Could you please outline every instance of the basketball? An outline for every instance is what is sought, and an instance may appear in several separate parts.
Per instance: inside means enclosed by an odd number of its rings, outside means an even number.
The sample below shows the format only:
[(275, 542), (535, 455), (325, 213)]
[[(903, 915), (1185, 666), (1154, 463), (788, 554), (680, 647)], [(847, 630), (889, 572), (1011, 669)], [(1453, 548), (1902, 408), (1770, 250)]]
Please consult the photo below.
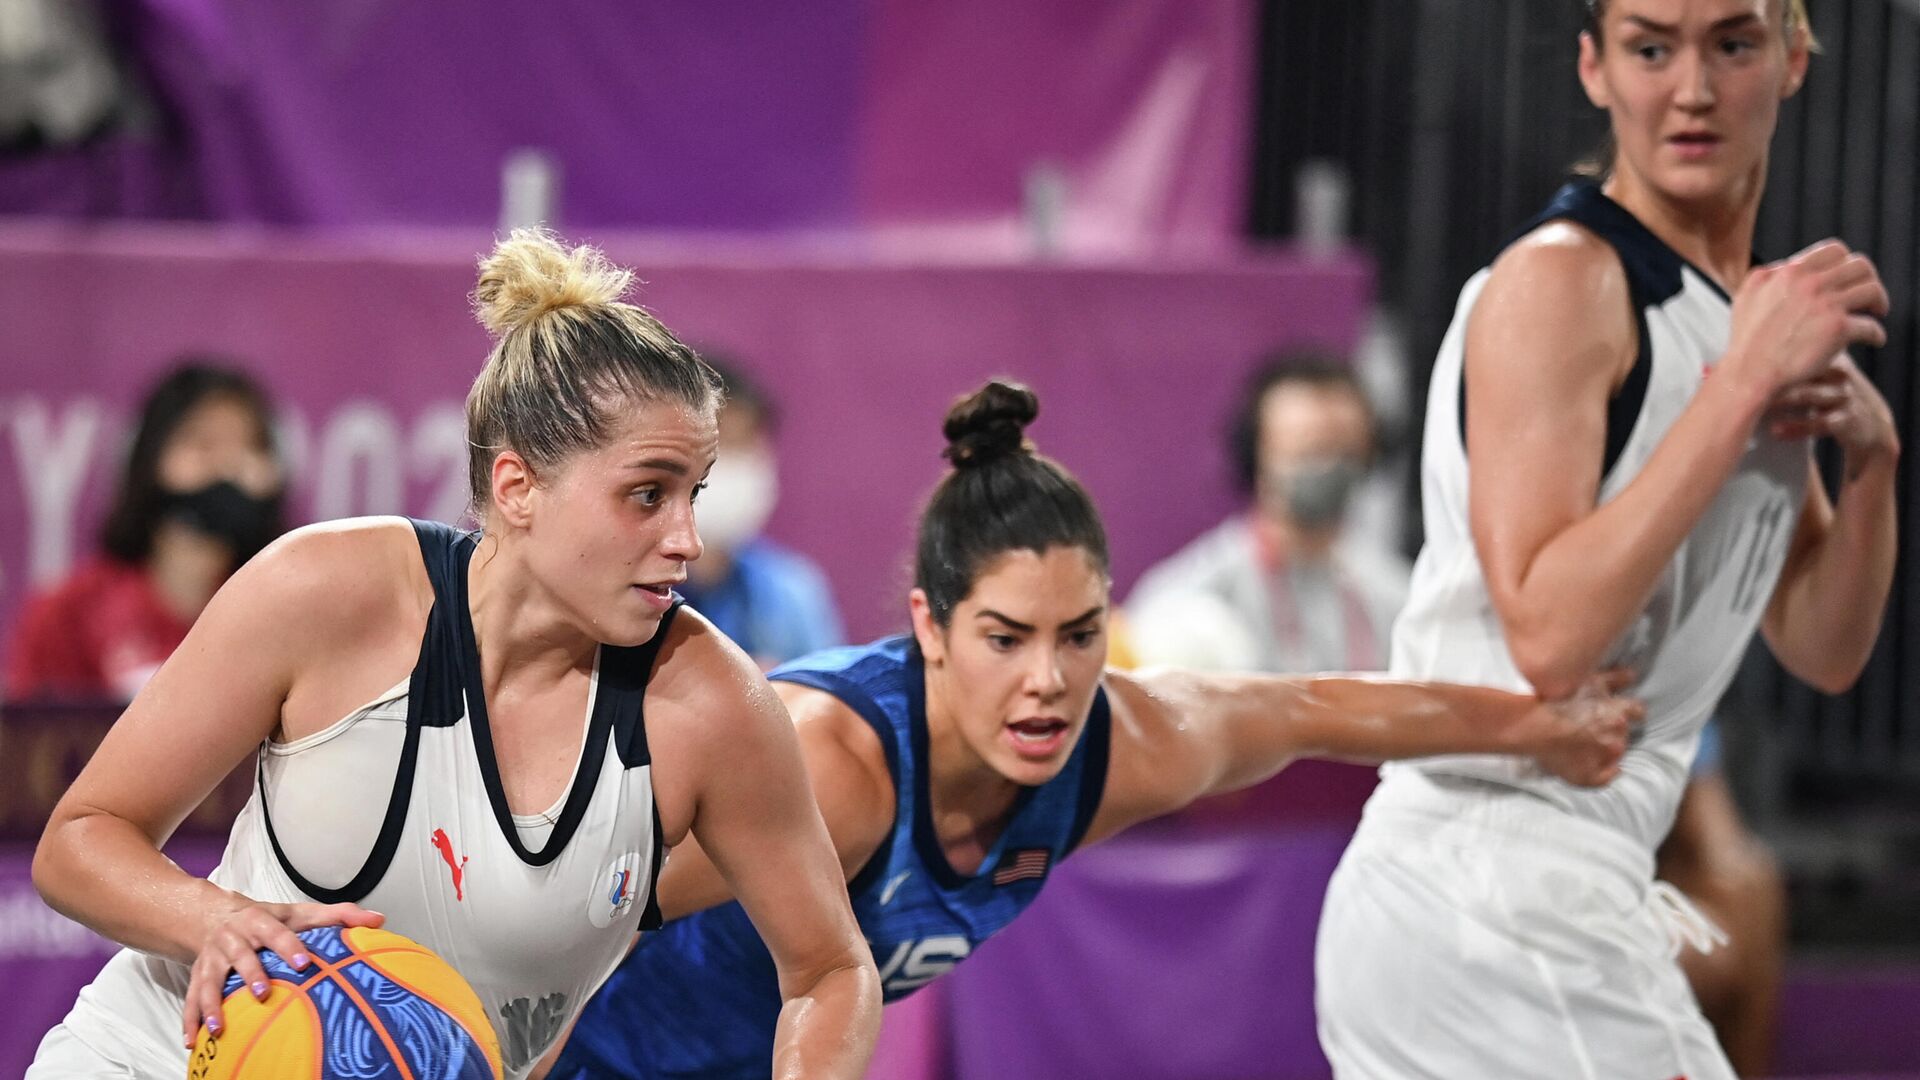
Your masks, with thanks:
[(503, 1066), (496, 1036), (476, 993), (452, 967), (429, 949), (401, 935), (380, 929), (327, 927), (301, 932), (313, 960), (300, 972), (268, 950), (260, 953), (271, 987), (265, 998), (255, 998), (236, 974), (229, 977), (223, 1007), (225, 1030), (215, 1039), (202, 1027), (189, 1065), (189, 1080), (299, 1076), (325, 1080), (385, 1077), (431, 1080), (501, 1080)]

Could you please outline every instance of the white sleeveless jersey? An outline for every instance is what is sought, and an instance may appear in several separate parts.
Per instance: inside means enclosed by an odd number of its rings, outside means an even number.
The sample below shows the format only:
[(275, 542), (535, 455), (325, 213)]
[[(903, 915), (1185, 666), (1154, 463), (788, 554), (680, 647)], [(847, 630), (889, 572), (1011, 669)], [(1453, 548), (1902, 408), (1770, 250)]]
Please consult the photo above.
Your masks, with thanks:
[[(386, 927), (434, 949), (473, 985), (492, 1020), (510, 1078), (525, 1076), (624, 956), (638, 928), (659, 924), (652, 888), (663, 855), (641, 707), (652, 665), (676, 607), (646, 647), (600, 649), (575, 778), (566, 794), (543, 815), (509, 813), (491, 743), (466, 597), (466, 568), (475, 540), (442, 525), (415, 522), (436, 595), (418, 665), (409, 680), (324, 730), (291, 743), (262, 746), (256, 789), (234, 825), (214, 883), (266, 902), (351, 901), (387, 915)], [(142, 1076), (184, 1076), (188, 1059), (177, 1036), (188, 971), (183, 965), (127, 950), (114, 957), (64, 1021), (68, 1034)], [(572, 725), (554, 737), (576, 737)]]
[[(1773, 592), (1804, 502), (1810, 454), (1807, 441), (1778, 441), (1757, 430), (1737, 468), (1661, 574), (1647, 605), (1607, 653), (1603, 666), (1631, 668), (1639, 679), (1627, 692), (1646, 701), (1647, 719), (1634, 735), (1617, 780), (1600, 791), (1577, 788), (1544, 774), (1530, 761), (1498, 756), (1444, 756), (1385, 768), (1383, 776), (1408, 768), (1511, 785), (1656, 847), (1670, 827), (1704, 723), (1731, 680)], [(1407, 604), (1394, 628), (1391, 668), (1395, 676), (1478, 684), (1531, 693), (1511, 656), (1484, 580), (1469, 526), (1463, 363), (1467, 322), (1490, 272), (1484, 269), (1467, 283), (1435, 363), (1425, 421), (1422, 470), (1425, 545), (1417, 560)], [(1612, 499), (1633, 480), (1704, 382), (1728, 343), (1731, 309), (1727, 294), (1590, 183), (1569, 184), (1521, 234), (1554, 219), (1577, 222), (1613, 246), (1622, 260), (1638, 322), (1639, 356), (1609, 412), (1607, 459), (1598, 501)]]

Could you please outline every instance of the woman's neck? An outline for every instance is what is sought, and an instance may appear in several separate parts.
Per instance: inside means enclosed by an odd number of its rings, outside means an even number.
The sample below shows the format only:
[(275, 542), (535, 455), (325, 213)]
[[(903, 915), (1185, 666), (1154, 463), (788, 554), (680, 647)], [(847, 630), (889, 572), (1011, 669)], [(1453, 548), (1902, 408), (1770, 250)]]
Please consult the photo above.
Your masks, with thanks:
[(924, 678), (928, 745), (927, 760), (922, 763), (927, 775), (931, 817), (943, 847), (965, 846), (969, 838), (977, 841), (982, 856), (1005, 826), (1021, 788), (997, 771), (968, 745), (948, 703), (952, 700), (945, 673), (929, 667)]
[(559, 679), (570, 671), (591, 670), (599, 643), (578, 631), (526, 571), (513, 544), (490, 533), (483, 535), (467, 569), (468, 605), (476, 640), (480, 644), (483, 684), (496, 687), (507, 672), (542, 680)]
[(1624, 162), (1619, 162), (1601, 188), (1605, 194), (1630, 212), (1653, 234), (1687, 260), (1715, 279), (1730, 294), (1737, 290), (1752, 266), (1754, 238), (1766, 167), (1765, 159), (1731, 191), (1714, 201), (1684, 201), (1672, 199), (1634, 173)]

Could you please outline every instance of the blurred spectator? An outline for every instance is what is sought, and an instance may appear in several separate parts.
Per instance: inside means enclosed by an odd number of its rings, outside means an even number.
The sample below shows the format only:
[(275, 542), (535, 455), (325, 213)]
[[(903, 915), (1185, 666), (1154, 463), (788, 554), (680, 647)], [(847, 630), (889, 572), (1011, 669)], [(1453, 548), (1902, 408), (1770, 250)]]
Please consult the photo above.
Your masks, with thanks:
[(147, 396), (101, 539), (102, 550), (78, 566), (66, 579), (26, 601), (13, 636), (6, 669), (8, 691), (14, 698), (130, 699), (178, 645), (225, 578), (282, 531), (281, 502), (285, 477), (274, 443), (270, 405), (258, 385), (236, 370), (193, 358), (166, 375)]
[(1365, 479), (1375, 457), (1377, 437), (1373, 410), (1351, 366), (1334, 357), (1294, 352), (1275, 357), (1254, 374), (1228, 433), (1230, 454), (1251, 507), (1210, 530), (1143, 576), (1129, 600), (1130, 643), (1141, 662), (1283, 673), (1377, 669), (1385, 667), (1391, 623), (1404, 600), (1410, 568), (1381, 538), (1357, 536), (1345, 526), (1352, 496)]
[(770, 399), (729, 360), (705, 357), (721, 375), (727, 395), (719, 420), (719, 456), (696, 506), (696, 521), (705, 552), (689, 566), (689, 579), (682, 590), (688, 602), (766, 668), (808, 653), (844, 643), (842, 624), (825, 576), (813, 561), (760, 535), (776, 504), (778, 490), (777, 461), (772, 438), (778, 417)]

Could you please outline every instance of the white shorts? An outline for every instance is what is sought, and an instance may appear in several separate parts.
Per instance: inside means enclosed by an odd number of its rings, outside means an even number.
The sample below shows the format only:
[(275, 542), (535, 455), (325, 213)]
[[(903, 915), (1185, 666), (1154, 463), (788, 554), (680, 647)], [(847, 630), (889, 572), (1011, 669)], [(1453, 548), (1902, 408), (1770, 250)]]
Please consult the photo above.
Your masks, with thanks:
[(1572, 816), (1526, 793), (1482, 782), (1432, 778), (1413, 770), (1395, 770), (1376, 792), (1328, 888), (1316, 946), (1316, 1001), (1320, 1041), (1340, 1080), (1541, 1080), (1734, 1080), (1735, 1076), (1675, 960), (1682, 939), (1710, 948), (1719, 932), (1670, 887), (1653, 881), (1653, 856), (1622, 833)]

